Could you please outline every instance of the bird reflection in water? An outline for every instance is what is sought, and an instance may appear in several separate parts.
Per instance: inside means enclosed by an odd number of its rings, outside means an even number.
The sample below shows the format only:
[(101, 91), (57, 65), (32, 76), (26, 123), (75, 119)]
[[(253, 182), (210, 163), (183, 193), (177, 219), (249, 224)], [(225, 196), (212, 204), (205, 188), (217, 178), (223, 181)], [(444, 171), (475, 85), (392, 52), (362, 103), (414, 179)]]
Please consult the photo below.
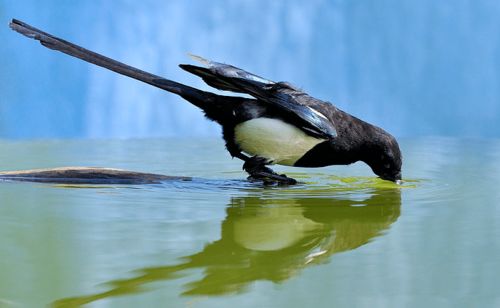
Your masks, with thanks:
[(86, 296), (60, 299), (52, 304), (57, 307), (75, 306), (82, 305), (105, 298), (141, 292), (144, 285), (153, 282), (178, 278), (186, 270), (199, 269), (203, 271), (203, 277), (186, 285), (183, 295), (219, 295), (242, 292), (252, 283), (259, 280), (266, 280), (278, 283), (298, 274), (303, 268), (328, 261), (333, 254), (354, 249), (368, 243), (390, 227), (400, 215), (401, 197), (399, 189), (373, 189), (356, 195), (348, 194), (331, 196), (276, 198), (267, 199), (262, 196), (249, 196), (233, 198), (227, 208), (227, 215), (222, 224), (221, 238), (207, 245), (198, 253), (184, 257), (179, 264), (140, 269), (138, 275), (129, 279), (117, 280), (107, 283), (109, 289), (101, 293)]

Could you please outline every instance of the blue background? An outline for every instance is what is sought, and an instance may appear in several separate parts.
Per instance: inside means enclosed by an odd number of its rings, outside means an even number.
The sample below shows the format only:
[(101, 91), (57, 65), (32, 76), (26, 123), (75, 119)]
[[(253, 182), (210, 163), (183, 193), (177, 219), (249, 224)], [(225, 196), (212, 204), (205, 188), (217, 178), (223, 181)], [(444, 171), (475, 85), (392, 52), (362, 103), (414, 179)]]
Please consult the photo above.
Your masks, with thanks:
[(42, 47), (34, 41), (23, 37), (7, 28), (9, 20), (15, 17), (46, 31), (121, 61), (171, 79), (208, 89), (201, 81), (178, 68), (176, 64), (190, 62), (187, 53), (199, 54), (214, 60), (233, 64), (270, 79), (290, 81), (317, 97), (332, 102), (345, 111), (382, 127), (397, 136), (419, 136), (430, 135), (472, 137), (500, 137), (500, 2), (483, 0), (432, 0), (398, 1), (394, 0), (233, 1), (14, 1), (0, 0), (0, 138), (113, 138), (179, 136), (216, 136), (220, 130), (216, 124), (208, 122), (196, 108), (171, 94)]

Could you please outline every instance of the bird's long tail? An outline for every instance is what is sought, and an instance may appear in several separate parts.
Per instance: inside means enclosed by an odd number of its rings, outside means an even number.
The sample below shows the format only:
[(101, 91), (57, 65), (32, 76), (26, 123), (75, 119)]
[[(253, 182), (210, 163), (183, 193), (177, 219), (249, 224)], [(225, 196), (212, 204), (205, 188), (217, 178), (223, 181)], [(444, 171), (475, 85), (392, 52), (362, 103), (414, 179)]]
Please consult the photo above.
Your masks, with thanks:
[(208, 92), (202, 91), (195, 88), (184, 85), (138, 69), (96, 53), (64, 40), (42, 31), (27, 24), (19, 20), (13, 19), (10, 24), (10, 28), (19, 33), (39, 41), (45, 47), (65, 53), (69, 55), (108, 69), (118, 73), (141, 81), (170, 92), (177, 94), (181, 96), (195, 105), (203, 109), (203, 106), (209, 96), (213, 96), (213, 94)]

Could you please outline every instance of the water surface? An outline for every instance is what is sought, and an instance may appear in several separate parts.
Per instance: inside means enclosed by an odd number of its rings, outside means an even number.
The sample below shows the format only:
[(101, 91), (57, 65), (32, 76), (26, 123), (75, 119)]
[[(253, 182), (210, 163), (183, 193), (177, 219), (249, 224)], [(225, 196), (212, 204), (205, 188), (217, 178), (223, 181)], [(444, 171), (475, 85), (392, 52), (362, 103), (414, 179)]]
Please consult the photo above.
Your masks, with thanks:
[(294, 187), (268, 187), (246, 182), (239, 160), (231, 160), (219, 140), (193, 140), (189, 142), (172, 139), (145, 140), (0, 142), (0, 170), (77, 166), (102, 166), (173, 175), (194, 176), (193, 182), (175, 181), (152, 185), (125, 185), (73, 186), (27, 183), (0, 182), (0, 307), (37, 307), (48, 305), (67, 307), (82, 305), (116, 307), (156, 306), (177, 307), (302, 307), (306, 306), (333, 307), (492, 307), (500, 305), (496, 284), (500, 271), (499, 219), (500, 215), (500, 140), (402, 139), (405, 184), (400, 186), (376, 179), (364, 164), (316, 169), (276, 168), (304, 182)]

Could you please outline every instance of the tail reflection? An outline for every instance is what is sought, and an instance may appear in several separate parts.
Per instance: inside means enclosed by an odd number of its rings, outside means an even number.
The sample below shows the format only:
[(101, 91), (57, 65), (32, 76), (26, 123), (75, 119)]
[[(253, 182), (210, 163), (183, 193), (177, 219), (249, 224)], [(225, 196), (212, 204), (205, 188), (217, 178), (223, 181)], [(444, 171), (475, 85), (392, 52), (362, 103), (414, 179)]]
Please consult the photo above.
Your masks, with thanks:
[(258, 196), (250, 196), (233, 198), (227, 209), (227, 215), (222, 224), (222, 233), (220, 239), (209, 244), (200, 252), (183, 258), (179, 264), (141, 269), (139, 275), (133, 278), (109, 282), (110, 290), (89, 296), (60, 299), (53, 304), (57, 307), (83, 305), (103, 298), (140, 292), (143, 285), (157, 281), (178, 278), (184, 270), (195, 269), (203, 269), (203, 278), (187, 284), (183, 295), (219, 295), (237, 292), (243, 292), (248, 285), (257, 280), (265, 280), (280, 282), (298, 274), (301, 269), (310, 265), (327, 261), (332, 254), (357, 248), (372, 240), (396, 221), (400, 214), (401, 198), (399, 189), (374, 190), (352, 200), (352, 195), (340, 199), (320, 197), (309, 198), (263, 199)]

